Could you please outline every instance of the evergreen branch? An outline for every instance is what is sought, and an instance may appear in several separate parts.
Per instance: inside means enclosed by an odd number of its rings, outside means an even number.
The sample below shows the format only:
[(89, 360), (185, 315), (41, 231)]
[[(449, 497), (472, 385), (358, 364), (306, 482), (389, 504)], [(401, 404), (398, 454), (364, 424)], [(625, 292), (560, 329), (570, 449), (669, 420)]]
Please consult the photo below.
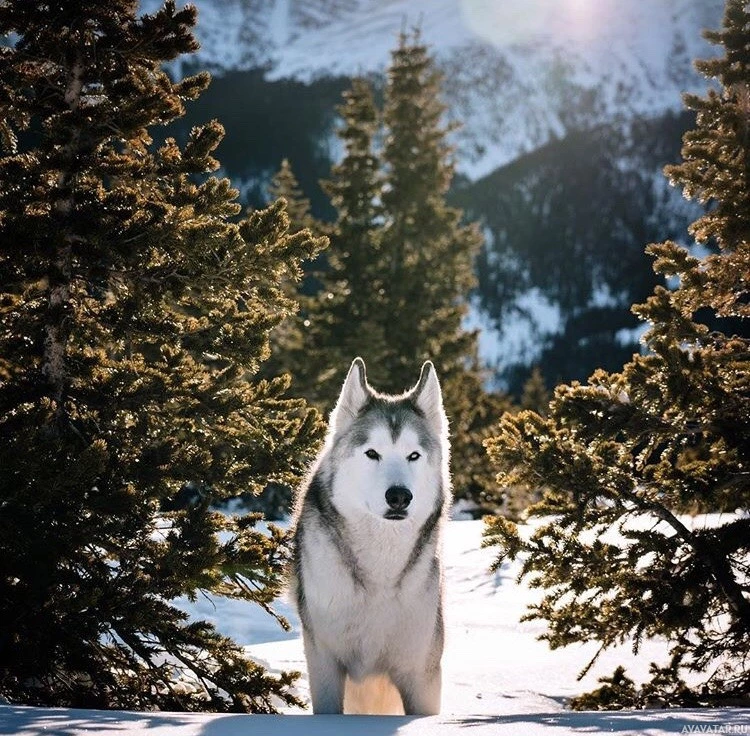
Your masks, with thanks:
[[(229, 577), (255, 602), (265, 611), (277, 621), (284, 631), (291, 631), (291, 626), (287, 619), (273, 610), (268, 603), (258, 598), (257, 593), (264, 593), (265, 591), (260, 585), (253, 580), (249, 580), (239, 574), (235, 574)], [(248, 583), (255, 587), (255, 592), (249, 587)]]
[(643, 499), (635, 492), (622, 489), (619, 491), (638, 508), (652, 512), (672, 527), (677, 534), (693, 551), (695, 555), (713, 575), (714, 579), (724, 594), (729, 604), (743, 623), (746, 629), (750, 632), (750, 602), (744, 596), (725, 558), (712, 554), (708, 548), (668, 509), (656, 501)]
[(613, 642), (609, 641), (603, 641), (601, 645), (590, 661), (589, 661), (577, 676), (575, 680), (580, 681), (585, 677), (604, 651), (611, 646)]

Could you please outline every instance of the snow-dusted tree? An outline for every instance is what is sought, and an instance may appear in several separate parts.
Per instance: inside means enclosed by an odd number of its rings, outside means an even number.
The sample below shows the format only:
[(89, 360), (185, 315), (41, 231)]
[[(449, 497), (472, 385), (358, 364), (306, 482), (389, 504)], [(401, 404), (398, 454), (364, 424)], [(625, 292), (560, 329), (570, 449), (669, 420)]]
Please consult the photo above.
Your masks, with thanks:
[[(209, 510), (209, 500), (261, 489), (270, 477), (290, 482), (299, 475), (318, 429), (317, 414), (302, 401), (285, 398), (286, 382), (254, 379), (268, 353), (268, 334), (291, 307), (278, 284), (320, 245), (305, 232), (290, 236), (282, 203), (233, 222), (240, 209), (228, 181), (204, 176), (218, 166), (212, 155), (224, 132), (216, 122), (193, 130), (183, 148), (170, 138), (156, 150), (147, 131), (182, 114), (184, 101), (197, 97), (209, 82), (205, 73), (174, 84), (161, 69), (162, 62), (195, 49), (193, 6), (177, 11), (171, 0), (157, 13), (138, 17), (136, 0), (83, 0), (42, 3), (11, 0), (0, 4), (0, 34), (15, 41), (0, 50), (0, 625), (0, 693), (13, 702), (104, 707), (272, 711), (276, 702), (293, 702), (290, 673), (273, 678), (206, 622), (192, 622), (169, 601), (205, 591), (268, 605), (278, 593), (285, 556), (281, 533), (255, 531), (253, 517), (231, 519)], [(175, 495), (188, 486), (201, 492), (188, 507), (173, 512)]]
[[(627, 364), (619, 374), (595, 373), (585, 385), (558, 386), (546, 419), (530, 411), (502, 418), (500, 434), (488, 445), (503, 482), (545, 487), (544, 498), (530, 513), (542, 521), (529, 538), (504, 519), (490, 520), (487, 542), (502, 546), (501, 558), (524, 555), (523, 569), (546, 594), (528, 615), (549, 622), (547, 638), (552, 648), (586, 640), (599, 642), (602, 649), (630, 640), (636, 648), (644, 636), (664, 636), (671, 642), (673, 659), (667, 668), (653, 668), (654, 679), (632, 698), (660, 696), (675, 703), (750, 695), (750, 340), (732, 333), (747, 330), (750, 302), (750, 18), (745, 0), (728, 0), (723, 30), (706, 36), (725, 50), (721, 58), (697, 63), (698, 69), (721, 84), (704, 98), (688, 96), (685, 103), (697, 113), (697, 128), (684, 136), (683, 163), (666, 169), (670, 181), (682, 185), (685, 195), (711, 206), (690, 229), (696, 240), (718, 250), (700, 259), (673, 242), (649, 246), (657, 272), (678, 281), (673, 291), (661, 287), (634, 311), (651, 325), (645, 339), (649, 352)], [(691, 692), (678, 678), (684, 668), (703, 678), (703, 684)], [(693, 521), (680, 515), (686, 509), (731, 512)], [(624, 693), (621, 671), (598, 693)], [(710, 332), (706, 319), (726, 330)], [(591, 697), (579, 704), (592, 707)]]

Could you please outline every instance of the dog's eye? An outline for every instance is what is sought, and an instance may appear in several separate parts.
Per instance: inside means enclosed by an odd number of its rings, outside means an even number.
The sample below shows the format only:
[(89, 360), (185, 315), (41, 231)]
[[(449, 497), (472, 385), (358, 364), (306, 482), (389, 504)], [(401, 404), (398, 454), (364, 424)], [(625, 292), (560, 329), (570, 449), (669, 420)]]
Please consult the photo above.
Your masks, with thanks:
[(420, 453), (416, 451), (413, 451), (408, 457), (407, 455), (407, 460), (411, 462), (415, 461), (421, 457)]
[(373, 449), (368, 449), (365, 453), (366, 456), (370, 459), (375, 460), (379, 460), (381, 456)]

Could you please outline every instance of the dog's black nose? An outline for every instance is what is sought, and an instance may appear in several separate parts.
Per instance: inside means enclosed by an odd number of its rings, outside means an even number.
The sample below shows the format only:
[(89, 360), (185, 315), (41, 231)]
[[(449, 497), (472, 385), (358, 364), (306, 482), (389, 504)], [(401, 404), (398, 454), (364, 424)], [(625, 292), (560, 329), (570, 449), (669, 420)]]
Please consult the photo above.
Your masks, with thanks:
[(397, 511), (403, 511), (408, 507), (413, 497), (411, 492), (406, 488), (402, 486), (393, 486), (388, 488), (385, 494), (386, 501), (390, 508)]

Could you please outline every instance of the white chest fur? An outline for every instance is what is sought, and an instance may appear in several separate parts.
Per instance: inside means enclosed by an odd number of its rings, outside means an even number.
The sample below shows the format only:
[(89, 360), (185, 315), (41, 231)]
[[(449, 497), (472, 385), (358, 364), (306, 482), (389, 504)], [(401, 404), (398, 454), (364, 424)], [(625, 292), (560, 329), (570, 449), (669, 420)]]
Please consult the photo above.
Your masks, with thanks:
[(307, 617), (314, 637), (338, 655), (353, 677), (357, 677), (384, 671), (391, 660), (420, 661), (427, 654), (433, 637), (441, 599), (439, 571), (436, 559), (437, 533), (403, 574), (414, 552), (420, 529), (408, 520), (390, 521), (363, 518), (345, 529), (347, 552), (343, 553), (319, 520), (311, 519), (302, 536), (301, 572)]

